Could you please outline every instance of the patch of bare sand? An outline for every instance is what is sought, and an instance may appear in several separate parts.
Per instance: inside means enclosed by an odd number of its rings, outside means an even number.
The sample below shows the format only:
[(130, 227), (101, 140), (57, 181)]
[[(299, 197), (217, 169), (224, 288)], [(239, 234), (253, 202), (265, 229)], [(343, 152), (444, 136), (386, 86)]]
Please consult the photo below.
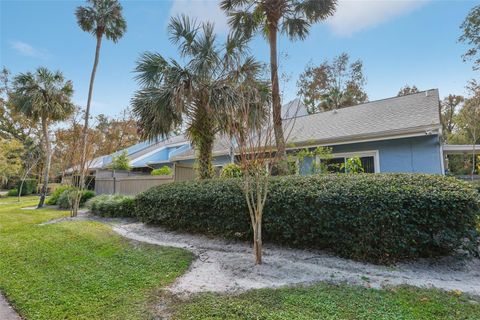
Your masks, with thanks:
[(194, 253), (197, 257), (188, 271), (169, 287), (170, 292), (177, 295), (188, 295), (194, 293), (209, 291), (216, 292), (237, 292), (251, 289), (311, 283), (325, 281), (337, 283), (344, 282), (378, 288), (403, 284), (428, 288), (433, 287), (446, 290), (458, 290), (475, 295), (480, 295), (480, 259), (465, 260), (458, 257), (448, 257), (433, 260), (423, 259), (409, 263), (402, 263), (392, 267), (381, 266), (344, 259), (319, 251), (313, 251), (289, 249), (268, 245), (264, 245), (264, 264), (254, 267), (252, 249), (248, 243), (227, 241), (222, 239), (169, 231), (163, 228), (147, 226), (141, 223), (118, 223), (112, 226), (114, 231), (127, 238), (151, 244), (184, 248)]

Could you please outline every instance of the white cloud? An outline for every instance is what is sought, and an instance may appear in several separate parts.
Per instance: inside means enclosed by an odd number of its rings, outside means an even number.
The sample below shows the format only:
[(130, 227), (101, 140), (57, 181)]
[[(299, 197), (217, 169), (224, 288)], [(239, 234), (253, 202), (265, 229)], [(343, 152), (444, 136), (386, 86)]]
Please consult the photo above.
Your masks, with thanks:
[(50, 56), (49, 52), (45, 49), (38, 49), (27, 43), (20, 41), (12, 41), (11, 44), (11, 48), (12, 48), (21, 54), (25, 56), (27, 56), (44, 59), (48, 58)]
[(196, 18), (198, 22), (210, 22), (214, 23), (215, 27), (215, 31), (220, 34), (227, 34), (229, 30), (227, 17), (224, 12), (220, 9), (219, 0), (174, 0), (171, 7), (170, 12), (170, 16), (176, 16), (182, 14), (184, 14), (192, 18)]
[(350, 36), (355, 33), (373, 27), (399, 16), (407, 13), (425, 4), (426, 0), (340, 0), (335, 15), (326, 21), (336, 35), (341, 36)]

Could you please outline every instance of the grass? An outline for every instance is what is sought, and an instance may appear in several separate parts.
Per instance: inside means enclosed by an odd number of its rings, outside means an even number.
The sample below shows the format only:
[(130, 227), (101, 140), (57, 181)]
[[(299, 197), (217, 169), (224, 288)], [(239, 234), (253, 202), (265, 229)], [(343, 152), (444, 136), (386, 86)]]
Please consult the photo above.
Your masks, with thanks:
[(149, 304), (158, 289), (170, 283), (187, 269), (193, 256), (185, 250), (153, 246), (129, 242), (117, 235), (108, 227), (99, 223), (86, 221), (66, 222), (41, 226), (39, 223), (52, 219), (67, 216), (69, 212), (52, 209), (30, 210), (22, 210), (21, 207), (36, 205), (37, 197), (25, 197), (20, 204), (16, 202), (16, 198), (0, 198), (0, 289), (7, 297), (17, 311), (26, 319), (144, 319), (150, 317)]
[(437, 319), (480, 319), (480, 306), (479, 301), (461, 294), (436, 290), (428, 290), (409, 287), (401, 287), (389, 290), (377, 290), (360, 287), (343, 285), (337, 286), (323, 283), (314, 286), (301, 288), (265, 289), (251, 291), (235, 296), (230, 296), (211, 294), (202, 294), (189, 301), (175, 304), (173, 311), (173, 319), (297, 319), (400, 319), (404, 320)]

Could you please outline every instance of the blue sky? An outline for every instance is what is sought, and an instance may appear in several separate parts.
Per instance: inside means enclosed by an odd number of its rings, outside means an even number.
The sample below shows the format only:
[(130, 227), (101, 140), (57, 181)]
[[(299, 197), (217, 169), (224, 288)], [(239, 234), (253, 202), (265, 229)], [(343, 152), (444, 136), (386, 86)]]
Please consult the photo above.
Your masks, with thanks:
[[(461, 56), (466, 48), (457, 42), (460, 32), (459, 26), (476, 1), (396, 1), (392, 0), (376, 1), (340, 1), (336, 15), (324, 23), (315, 25), (312, 29), (309, 37), (304, 42), (291, 42), (281, 36), (278, 47), (281, 54), (281, 71), (288, 76), (289, 80), (280, 85), (284, 92), (284, 101), (295, 98), (297, 77), (309, 62), (316, 64), (346, 51), (354, 59), (362, 59), (367, 80), (366, 90), (371, 100), (393, 97), (404, 84), (414, 84), (421, 89), (439, 88), (441, 96), (465, 93), (464, 86), (468, 80), (479, 76), (471, 70), (471, 64), (462, 62)], [(86, 100), (89, 80), (94, 53), (95, 41), (92, 36), (81, 31), (76, 24), (74, 9), (84, 1), (10, 1), (0, 0), (0, 62), (14, 73), (30, 71), (40, 66), (61, 70), (67, 78), (73, 80), (75, 92), (74, 102), (83, 106)], [(115, 115), (128, 105), (133, 92), (138, 88), (132, 73), (137, 58), (143, 51), (156, 51), (168, 57), (178, 57), (175, 48), (169, 41), (166, 28), (170, 16), (183, 13), (205, 20), (215, 21), (217, 31), (222, 39), (228, 32), (226, 18), (218, 8), (217, 0), (131, 1), (122, 1), (128, 26), (126, 36), (116, 44), (104, 40), (95, 85), (92, 109), (94, 114), (104, 113), (110, 115)], [(252, 52), (259, 60), (268, 61), (268, 47), (263, 38), (255, 38), (251, 45)]]

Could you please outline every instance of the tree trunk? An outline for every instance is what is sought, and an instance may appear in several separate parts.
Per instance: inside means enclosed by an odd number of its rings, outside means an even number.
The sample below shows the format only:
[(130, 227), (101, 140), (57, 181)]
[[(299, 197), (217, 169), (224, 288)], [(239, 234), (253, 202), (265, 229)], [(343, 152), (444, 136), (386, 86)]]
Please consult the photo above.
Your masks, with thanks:
[[(85, 183), (85, 179), (87, 155), (87, 146), (88, 130), (90, 111), (92, 97), (93, 93), (93, 89), (97, 66), (98, 66), (100, 50), (102, 41), (103, 34), (97, 34), (97, 39), (95, 55), (94, 63), (90, 79), (89, 89), (87, 102), (85, 114), (85, 118), (83, 130), (82, 135), (82, 149), (80, 165), (79, 171), (80, 175), (79, 180), (79, 186), (80, 190), (83, 190)], [(79, 199), (75, 199), (73, 202), (72, 212), (71, 215), (76, 216), (78, 212)]]
[(285, 141), (282, 122), (281, 105), (278, 74), (277, 47), (277, 25), (270, 22), (269, 29), (270, 60), (270, 61), (272, 93), (272, 107), (273, 123), (276, 146), (280, 161), (279, 162), (279, 174), (286, 174), (286, 164)]
[(210, 137), (201, 137), (198, 141), (199, 154), (198, 159), (198, 173), (200, 179), (209, 179), (213, 177), (212, 153), (213, 148), (214, 136)]
[(42, 116), (42, 131), (44, 136), (45, 144), (45, 152), (46, 158), (44, 170), (43, 184), (42, 188), (39, 202), (37, 208), (42, 208), (44, 205), (45, 199), (48, 189), (49, 174), (51, 161), (51, 150), (50, 141), (48, 133), (48, 125), (47, 121), (44, 116), (43, 118)]
[(254, 241), (253, 248), (255, 260), (255, 265), (263, 264), (262, 263), (262, 236), (261, 219), (257, 220), (254, 226)]
[(471, 180), (474, 181), (474, 177), (476, 162), (476, 128), (474, 123), (473, 134), (473, 150), (472, 167), (471, 176)]

